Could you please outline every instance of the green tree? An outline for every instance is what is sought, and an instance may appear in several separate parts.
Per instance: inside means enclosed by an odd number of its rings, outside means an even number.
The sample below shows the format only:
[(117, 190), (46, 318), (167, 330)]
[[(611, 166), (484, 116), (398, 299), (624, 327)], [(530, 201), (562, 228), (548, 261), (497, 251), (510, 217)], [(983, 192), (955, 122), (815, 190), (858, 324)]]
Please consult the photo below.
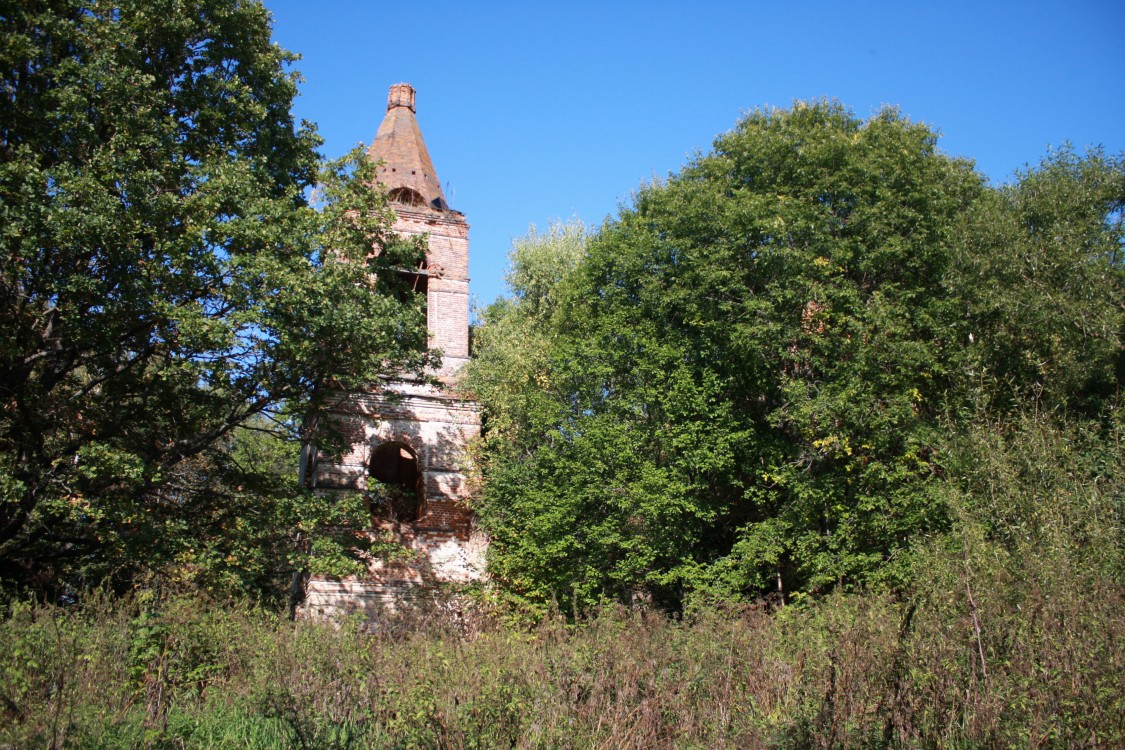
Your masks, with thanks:
[(295, 123), (289, 110), (297, 88), (292, 55), (270, 42), (269, 14), (259, 3), (240, 0), (129, 0), (111, 4), (86, 0), (2, 1), (0, 55), (0, 576), (9, 581), (43, 584), (63, 572), (113, 573), (122, 581), (151, 562), (173, 555), (206, 516), (231, 501), (229, 494), (199, 491), (230, 470), (235, 430), (269, 416), (279, 426), (295, 425), (333, 393), (359, 388), (392, 369), (422, 371), (428, 359), (421, 306), (390, 271), (415, 266), (422, 247), (395, 238), (383, 197), (371, 189), (375, 170), (357, 154), (321, 169), (313, 126)]
[(1122, 345), (1125, 316), (1125, 160), (1094, 149), (1082, 157), (1066, 147), (1048, 155), (1038, 167), (1021, 171), (1011, 184), (987, 193), (966, 213), (947, 283), (949, 295), (961, 304), (962, 337), (971, 343), (966, 352), (964, 391), (972, 396), (974, 410), (1009, 409), (1031, 399), (1043, 411), (1055, 409), (1096, 416), (1112, 405), (1125, 371), (1125, 349)]
[(565, 224), (554, 224), (543, 234), (532, 227), (527, 236), (514, 241), (509, 257), (510, 269), (505, 281), (513, 297), (500, 300), (478, 312), (480, 320), (474, 331), (474, 360), (466, 375), (466, 384), (488, 408), (488, 428), (485, 438), (486, 445), (500, 448), (507, 443), (519, 443), (541, 427), (543, 418), (550, 420), (549, 414), (536, 415), (542, 410), (552, 411), (552, 402), (545, 387), (550, 364), (551, 338), (560, 325), (559, 317), (575, 270), (584, 258), (589, 230), (578, 221)]
[[(1036, 388), (1023, 363), (1033, 356), (1021, 342), (1042, 342), (1082, 386), (1051, 383), (1066, 393), (1111, 392), (1121, 351), (1120, 242), (1120, 163), (1098, 157), (1050, 163), (1006, 190), (991, 190), (969, 162), (940, 154), (935, 132), (888, 109), (863, 122), (838, 104), (822, 102), (750, 114), (679, 174), (641, 189), (619, 216), (587, 239), (584, 253), (572, 271), (551, 278), (516, 252), (512, 279), (539, 278), (534, 296), (521, 287), (486, 313), (471, 377), (493, 377), (494, 389), (478, 388), (485, 406), (484, 491), (477, 510), (493, 537), (492, 570), (530, 601), (588, 602), (644, 594), (675, 607), (690, 592), (712, 591), (721, 595), (800, 594), (865, 584), (899, 585), (911, 574), (911, 544), (919, 535), (948, 528), (948, 509), (941, 492), (943, 439), (960, 419), (1017, 382), (1019, 394)], [(990, 293), (999, 289), (1009, 305), (1033, 294), (1037, 308), (1058, 310), (1052, 320), (1085, 323), (1081, 333), (1046, 334), (1043, 320), (995, 314)], [(1056, 243), (1070, 254), (1052, 258), (1050, 297), (1036, 279), (1007, 273), (1018, 256), (1032, 246), (1048, 256)], [(1043, 242), (1043, 220), (1030, 220), (1044, 187), (1051, 185), (1054, 227), (1070, 227), (1065, 239)], [(1081, 284), (1068, 280), (1062, 270), (1071, 262), (1084, 262)]]

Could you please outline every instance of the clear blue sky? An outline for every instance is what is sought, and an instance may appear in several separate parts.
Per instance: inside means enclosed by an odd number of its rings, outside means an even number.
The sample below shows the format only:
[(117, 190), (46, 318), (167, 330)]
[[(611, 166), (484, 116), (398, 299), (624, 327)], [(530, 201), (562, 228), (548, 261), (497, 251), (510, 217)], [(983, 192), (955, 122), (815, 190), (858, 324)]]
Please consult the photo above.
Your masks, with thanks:
[(306, 80), (296, 107), (298, 116), (318, 123), (326, 156), (339, 156), (358, 142), (370, 143), (383, 116), (389, 84), (409, 81), (417, 90), (418, 119), (450, 205), (465, 213), (471, 226), (471, 291), (484, 304), (502, 293), (506, 254), (513, 239), (555, 220), (576, 217), (595, 225), (614, 213), (642, 181), (674, 172), (746, 112), (758, 106), (788, 106), (796, 99), (835, 97), (864, 118), (886, 103), (939, 130), (944, 153), (972, 158), (993, 182), (1005, 182), (1018, 168), (1038, 162), (1052, 145), (1103, 146), (1113, 154), (1125, 150), (1125, 0), (1054, 2), (694, 2), (477, 2), (340, 0), (264, 0), (275, 18), (275, 40), (304, 58), (298, 65)]

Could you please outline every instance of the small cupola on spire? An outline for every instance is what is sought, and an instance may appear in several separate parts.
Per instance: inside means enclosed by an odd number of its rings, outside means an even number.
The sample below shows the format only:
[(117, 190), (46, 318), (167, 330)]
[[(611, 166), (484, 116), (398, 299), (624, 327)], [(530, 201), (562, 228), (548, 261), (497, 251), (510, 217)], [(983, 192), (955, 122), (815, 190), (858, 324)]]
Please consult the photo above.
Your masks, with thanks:
[(367, 153), (369, 160), (383, 162), (378, 170), (378, 180), (386, 186), (392, 202), (420, 208), (427, 208), (445, 211), (449, 209), (415, 117), (415, 89), (408, 83), (398, 83), (390, 87), (386, 114)]

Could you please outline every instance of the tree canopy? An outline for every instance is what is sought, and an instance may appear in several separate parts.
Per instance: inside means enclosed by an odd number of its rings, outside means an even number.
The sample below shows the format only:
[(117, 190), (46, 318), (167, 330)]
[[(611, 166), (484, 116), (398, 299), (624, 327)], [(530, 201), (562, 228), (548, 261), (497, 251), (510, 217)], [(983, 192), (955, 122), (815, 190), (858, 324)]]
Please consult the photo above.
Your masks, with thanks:
[(969, 162), (941, 154), (935, 132), (888, 109), (863, 122), (837, 103), (820, 102), (749, 114), (677, 175), (642, 187), (618, 216), (593, 233), (565, 227), (516, 244), (509, 281), (514, 295), (484, 310), (470, 380), (485, 405), (484, 488), (477, 510), (493, 538), (491, 570), (527, 601), (589, 602), (643, 596), (677, 607), (687, 594), (711, 591), (726, 596), (795, 595), (863, 584), (896, 586), (910, 575), (912, 543), (951, 521), (942, 493), (945, 437), (978, 415), (1037, 401), (1044, 407), (1095, 415), (1114, 407), (1122, 369), (1122, 207), (1125, 202), (1125, 170), (1120, 159), (1061, 151), (1008, 187), (991, 188)]
[[(176, 561), (198, 571), (211, 553), (217, 565), (244, 572), (229, 543), (253, 518), (277, 510), (278, 491), (256, 495), (245, 470), (271, 462), (238, 462), (250, 429), (291, 429), (326, 398), (373, 382), (389, 371), (422, 371), (428, 362), (423, 307), (389, 269), (414, 266), (423, 249), (390, 233), (391, 214), (374, 184), (374, 169), (359, 156), (322, 166), (315, 129), (290, 114), (298, 76), (289, 68), (295, 57), (271, 42), (268, 12), (258, 3), (244, 0), (133, 0), (109, 4), (87, 0), (2, 0), (0, 55), (0, 578), (46, 586), (62, 575), (127, 579), (138, 571)], [(301, 513), (283, 518), (292, 528)]]

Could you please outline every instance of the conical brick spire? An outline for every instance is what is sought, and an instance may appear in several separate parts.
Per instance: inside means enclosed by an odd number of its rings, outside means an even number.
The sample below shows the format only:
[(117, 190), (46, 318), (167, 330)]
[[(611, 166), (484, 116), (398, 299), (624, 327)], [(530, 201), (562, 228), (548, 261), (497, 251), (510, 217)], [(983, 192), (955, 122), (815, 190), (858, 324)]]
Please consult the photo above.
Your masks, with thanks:
[(379, 181), (386, 185), (393, 202), (447, 211), (448, 206), (415, 117), (415, 89), (407, 83), (400, 83), (391, 86), (388, 98), (387, 112), (367, 153), (369, 159), (382, 161), (378, 174)]

